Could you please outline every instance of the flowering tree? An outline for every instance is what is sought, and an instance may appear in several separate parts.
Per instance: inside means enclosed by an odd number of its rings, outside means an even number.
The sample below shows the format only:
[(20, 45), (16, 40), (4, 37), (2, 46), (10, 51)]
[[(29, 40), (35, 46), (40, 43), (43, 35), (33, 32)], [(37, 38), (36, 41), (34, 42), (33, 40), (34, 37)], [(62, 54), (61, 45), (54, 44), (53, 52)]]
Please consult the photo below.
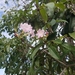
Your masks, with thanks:
[[(30, 1), (29, 4), (25, 4), (25, 1), (22, 0), (23, 4), (21, 8), (18, 6), (19, 9), (14, 8), (9, 11), (6, 11), (2, 18), (0, 22), (0, 33), (4, 32), (2, 31), (7, 31), (7, 32), (11, 37), (12, 38), (8, 38), (6, 37), (1, 34), (0, 43), (0, 57), (1, 55), (0, 66), (1, 68), (5, 68), (5, 72), (7, 75), (11, 74), (12, 75), (49, 75), (58, 75), (56, 74), (63, 75), (75, 75), (75, 37), (75, 11), (74, 7), (75, 5), (75, 1), (73, 0), (35, 0)], [(15, 1), (19, 2), (19, 0), (17, 0)]]

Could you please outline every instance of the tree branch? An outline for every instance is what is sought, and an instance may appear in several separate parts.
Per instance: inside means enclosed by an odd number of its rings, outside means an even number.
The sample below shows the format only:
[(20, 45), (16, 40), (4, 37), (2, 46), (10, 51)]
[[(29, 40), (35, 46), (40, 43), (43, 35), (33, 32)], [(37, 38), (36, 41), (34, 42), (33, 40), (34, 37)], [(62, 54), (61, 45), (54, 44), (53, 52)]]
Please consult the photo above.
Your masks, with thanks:
[(66, 75), (64, 74), (66, 70), (66, 69), (65, 67), (59, 75)]

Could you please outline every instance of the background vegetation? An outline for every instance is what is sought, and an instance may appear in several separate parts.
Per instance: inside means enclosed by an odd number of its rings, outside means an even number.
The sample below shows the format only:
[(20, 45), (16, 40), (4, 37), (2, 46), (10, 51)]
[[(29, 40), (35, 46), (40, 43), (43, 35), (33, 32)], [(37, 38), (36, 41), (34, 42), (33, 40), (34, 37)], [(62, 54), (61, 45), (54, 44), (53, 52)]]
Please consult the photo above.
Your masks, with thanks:
[[(56, 74), (63, 75), (75, 75), (75, 1), (73, 0), (30, 0), (24, 1), (22, 0), (22, 3), (19, 2), (19, 0), (16, 0), (16, 4), (17, 5), (9, 10), (5, 10), (5, 13), (0, 21), (0, 68), (5, 68), (5, 71), (6, 75), (10, 75), (8, 74), (15, 75), (52, 75), (58, 75)], [(45, 37), (39, 38), (36, 37), (32, 38), (30, 36), (26, 36), (20, 29), (20, 24), (22, 23), (26, 23), (31, 24), (34, 29), (35, 29), (35, 35), (38, 29), (43, 29), (47, 31), (48, 33), (49, 34)], [(12, 38), (8, 38), (2, 35), (3, 34), (1, 33), (6, 31), (11, 37)], [(5, 2), (8, 3), (8, 0)], [(14, 1), (15, 3), (15, 0), (13, 0)]]

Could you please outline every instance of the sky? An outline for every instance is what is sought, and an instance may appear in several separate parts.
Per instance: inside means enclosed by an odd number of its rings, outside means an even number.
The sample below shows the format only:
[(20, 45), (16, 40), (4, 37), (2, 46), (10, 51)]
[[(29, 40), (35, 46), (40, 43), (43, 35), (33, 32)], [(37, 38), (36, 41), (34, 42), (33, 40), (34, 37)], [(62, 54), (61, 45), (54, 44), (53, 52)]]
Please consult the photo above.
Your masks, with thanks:
[(5, 75), (4, 70), (5, 69), (0, 69), (0, 75)]
[[(11, 1), (13, 0), (9, 0), (9, 5), (5, 4), (5, 0), (0, 0), (0, 20), (1, 18), (4, 13), (5, 8), (7, 10), (8, 10), (13, 6), (15, 6), (12, 4), (15, 4)], [(7, 36), (9, 38), (11, 37), (5, 32), (1, 33), (5, 36)]]

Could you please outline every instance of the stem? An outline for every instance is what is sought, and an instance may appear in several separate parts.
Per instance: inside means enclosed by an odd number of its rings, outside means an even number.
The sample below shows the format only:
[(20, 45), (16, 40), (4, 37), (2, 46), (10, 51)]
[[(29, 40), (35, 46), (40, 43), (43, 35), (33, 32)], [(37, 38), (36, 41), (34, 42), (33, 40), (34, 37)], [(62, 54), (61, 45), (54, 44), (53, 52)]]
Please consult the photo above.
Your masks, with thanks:
[(65, 67), (59, 75), (66, 75), (64, 74), (66, 70), (66, 69)]

